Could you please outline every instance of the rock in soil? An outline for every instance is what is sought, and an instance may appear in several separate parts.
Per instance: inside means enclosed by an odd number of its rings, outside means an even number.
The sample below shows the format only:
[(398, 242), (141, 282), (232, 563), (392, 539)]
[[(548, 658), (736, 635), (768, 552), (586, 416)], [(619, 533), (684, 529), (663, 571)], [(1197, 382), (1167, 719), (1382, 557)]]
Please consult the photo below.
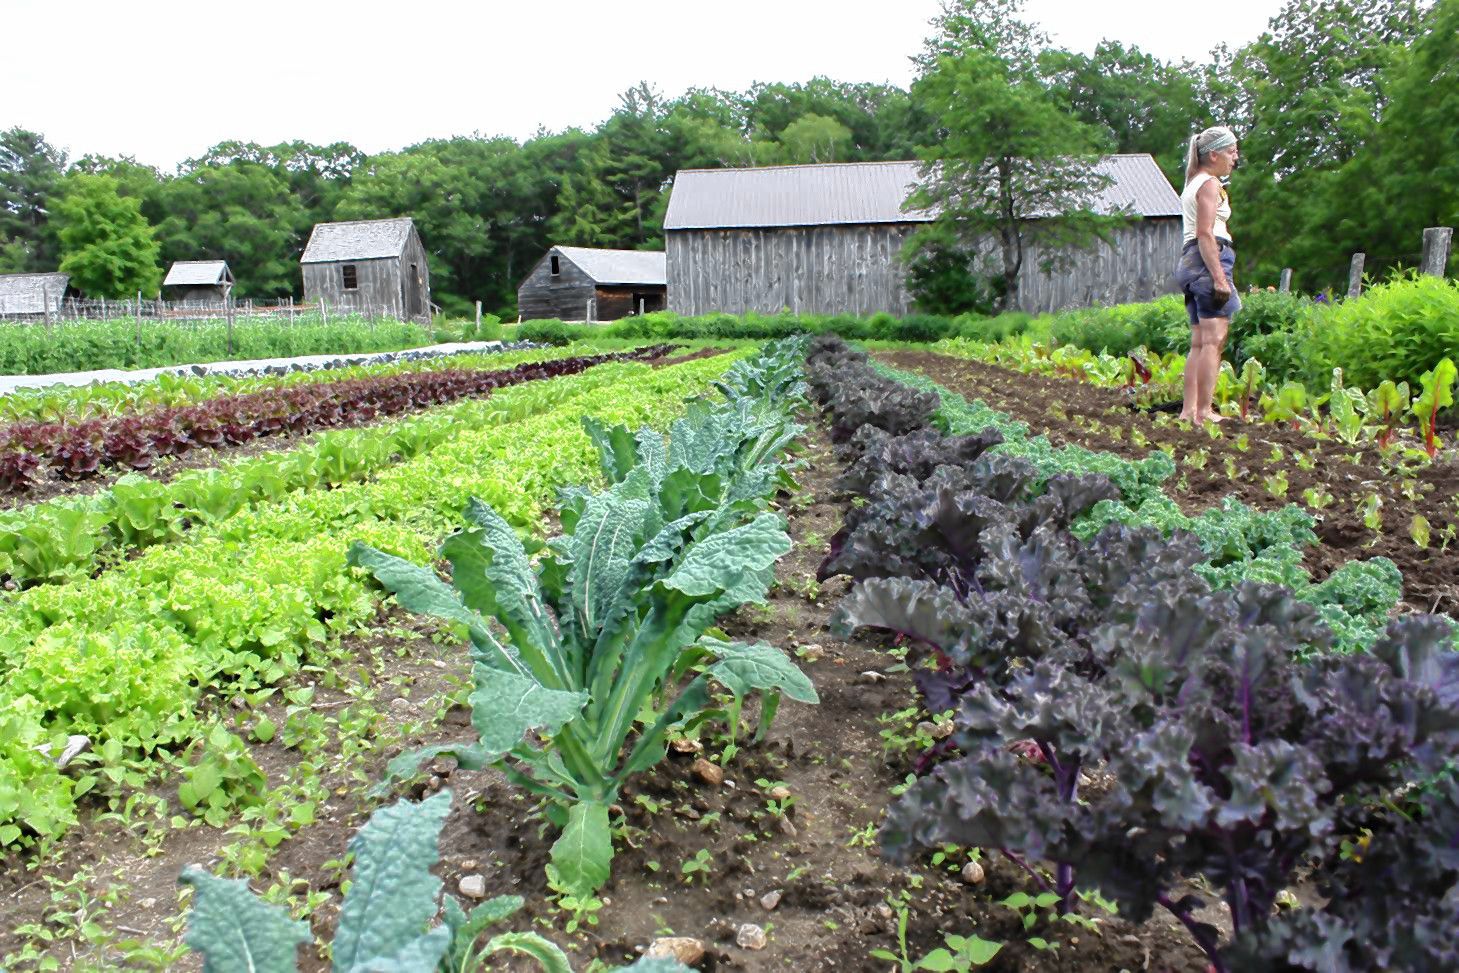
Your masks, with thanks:
[(874, 684), (885, 682), (887, 677), (881, 672), (874, 670), (870, 670), (860, 673), (860, 679), (862, 682)]
[(705, 783), (717, 787), (724, 782), (724, 772), (722, 768), (701, 756), (694, 761), (691, 769), (695, 776)]
[(691, 966), (703, 959), (706, 951), (705, 944), (700, 940), (688, 937), (660, 937), (651, 943), (645, 953), (648, 958), (673, 958), (686, 965)]
[(687, 738), (677, 738), (671, 742), (670, 747), (675, 753), (687, 754), (703, 752), (703, 745), (699, 741)]
[(781, 900), (783, 893), (779, 890), (773, 890), (761, 896), (759, 900), (761, 907), (768, 911), (772, 911), (777, 907)]
[(485, 897), (486, 889), (484, 877), (480, 875), (469, 875), (461, 877), (458, 886), (460, 894), (471, 899), (481, 899)]
[(739, 926), (736, 933), (736, 944), (742, 948), (752, 950), (759, 950), (764, 949), (768, 941), (765, 931), (760, 925), (746, 923)]
[(966, 884), (975, 886), (983, 883), (985, 877), (983, 868), (979, 863), (970, 861), (962, 869), (960, 874), (962, 879)]

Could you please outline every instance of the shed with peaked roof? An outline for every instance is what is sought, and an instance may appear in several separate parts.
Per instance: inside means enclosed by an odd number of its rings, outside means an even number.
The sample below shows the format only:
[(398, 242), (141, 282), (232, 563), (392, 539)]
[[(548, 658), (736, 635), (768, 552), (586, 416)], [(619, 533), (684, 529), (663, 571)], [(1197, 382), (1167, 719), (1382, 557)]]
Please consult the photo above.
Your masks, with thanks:
[(312, 304), (324, 300), (330, 309), (394, 317), (404, 320), (429, 320), (432, 307), (426, 253), (411, 218), (390, 219), (316, 224), (301, 257), (304, 299)]
[[(866, 315), (882, 311), (904, 316), (914, 309), (898, 253), (915, 228), (934, 219), (934, 213), (902, 208), (920, 178), (921, 163), (910, 161), (781, 166), (749, 169), (683, 170), (676, 175), (664, 221), (670, 309), (681, 314), (775, 312)], [(1181, 244), (1179, 197), (1149, 154), (1104, 156), (1097, 167), (1112, 179), (1093, 204), (1106, 214), (1123, 210), (1137, 219), (1114, 233), (1111, 243), (1059, 254), (1061, 267), (1047, 272), (1039, 269), (1046, 257), (1035, 240), (1028, 246), (1020, 279), (1020, 309), (1036, 313), (1068, 307), (1147, 300), (1171, 290), (1170, 272)]]
[(168, 300), (184, 303), (216, 305), (225, 302), (234, 285), (234, 278), (225, 260), (209, 260), (205, 261), (176, 261), (171, 265), (162, 285)]
[(9, 320), (43, 320), (49, 315), (57, 315), (68, 292), (69, 275), (64, 272), (0, 275), (0, 317)]
[(518, 308), (523, 319), (545, 319), (609, 321), (635, 314), (665, 309), (666, 303), (666, 259), (663, 251), (641, 251), (552, 246), (518, 287)]

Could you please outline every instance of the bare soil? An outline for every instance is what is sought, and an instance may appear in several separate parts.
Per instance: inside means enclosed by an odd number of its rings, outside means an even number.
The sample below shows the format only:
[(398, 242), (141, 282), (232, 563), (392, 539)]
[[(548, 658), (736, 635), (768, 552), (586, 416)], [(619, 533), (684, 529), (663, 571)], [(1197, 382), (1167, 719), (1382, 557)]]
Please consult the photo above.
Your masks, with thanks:
[[(1304, 489), (1330, 493), (1334, 501), (1320, 509), (1307, 508), (1315, 519), (1319, 543), (1305, 550), (1305, 564), (1317, 581), (1351, 560), (1388, 556), (1403, 573), (1405, 603), (1414, 610), (1459, 615), (1459, 542), (1442, 549), (1441, 533), (1459, 525), (1459, 465), (1442, 457), (1404, 477), (1384, 470), (1375, 451), (1360, 449), (1274, 424), (1225, 422), (1218, 436), (1131, 406), (1127, 394), (1074, 380), (1025, 374), (986, 364), (928, 352), (900, 351), (877, 354), (887, 364), (923, 375), (956, 392), (1020, 419), (1058, 445), (1069, 443), (1139, 459), (1161, 445), (1171, 447), (1179, 470), (1163, 488), (1185, 510), (1192, 513), (1207, 509), (1230, 495), (1257, 509), (1274, 509), (1301, 500)], [(1362, 505), (1375, 495), (1381, 500), (1381, 532), (1365, 526)], [(1430, 547), (1421, 549), (1409, 534), (1415, 515), (1423, 515), (1431, 529)], [(1287, 479), (1285, 495), (1277, 496), (1271, 489), (1278, 475)], [(1136, 434), (1149, 441), (1142, 447)], [(1228, 474), (1228, 460), (1237, 476)]]

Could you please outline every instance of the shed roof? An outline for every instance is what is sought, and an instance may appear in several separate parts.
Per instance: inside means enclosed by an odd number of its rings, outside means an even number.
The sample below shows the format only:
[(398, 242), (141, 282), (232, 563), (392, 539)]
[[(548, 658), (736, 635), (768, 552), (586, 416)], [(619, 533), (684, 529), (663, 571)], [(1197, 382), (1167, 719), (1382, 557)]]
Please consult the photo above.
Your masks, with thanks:
[[(929, 222), (935, 215), (927, 210), (902, 210), (902, 204), (917, 184), (922, 162), (906, 161), (802, 165), (741, 169), (682, 170), (676, 176), (663, 226), (667, 230), (715, 228)], [(1096, 166), (1115, 180), (1098, 196), (1096, 207), (1105, 213), (1127, 208), (1140, 217), (1180, 215), (1179, 198), (1149, 154), (1126, 154), (1106, 156)]]
[(301, 257), (301, 263), (313, 263), (398, 257), (403, 253), (414, 226), (410, 217), (394, 219), (325, 223), (315, 225)]
[(574, 263), (597, 283), (654, 286), (667, 286), (666, 257), (664, 251), (639, 251), (559, 246), (552, 248)]
[(216, 286), (233, 280), (225, 260), (213, 260), (211, 261), (176, 261), (171, 265), (162, 286)]
[(57, 309), (64, 297), (69, 281), (69, 274), (56, 272), (52, 273), (0, 275), (0, 314), (44, 314), (47, 307)]

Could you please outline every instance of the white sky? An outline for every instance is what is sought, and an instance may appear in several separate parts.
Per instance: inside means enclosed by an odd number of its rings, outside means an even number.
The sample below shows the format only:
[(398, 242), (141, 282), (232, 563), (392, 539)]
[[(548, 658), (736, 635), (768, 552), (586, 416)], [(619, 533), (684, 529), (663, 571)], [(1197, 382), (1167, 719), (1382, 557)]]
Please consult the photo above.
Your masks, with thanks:
[[(477, 133), (528, 138), (537, 128), (593, 127), (614, 110), (620, 92), (645, 79), (671, 98), (693, 86), (743, 90), (756, 81), (802, 82), (818, 74), (845, 81), (910, 83), (910, 56), (918, 51), (939, 0), (735, 0), (711, 3), (677, 0), (540, 0), (536, 3), (261, 0), (230, 4), (169, 0), (0, 0), (0, 131), (16, 124), (39, 132), (71, 154), (130, 155), (166, 170), (220, 141), (349, 141), (368, 153), (395, 149), (428, 138)], [(1221, 40), (1236, 47), (1258, 36), (1282, 0), (1226, 0), (1195, 30), (1190, 7), (1168, 0), (1028, 0), (1025, 13), (1069, 49), (1089, 51), (1104, 37), (1135, 45), (1165, 60), (1201, 60)]]

